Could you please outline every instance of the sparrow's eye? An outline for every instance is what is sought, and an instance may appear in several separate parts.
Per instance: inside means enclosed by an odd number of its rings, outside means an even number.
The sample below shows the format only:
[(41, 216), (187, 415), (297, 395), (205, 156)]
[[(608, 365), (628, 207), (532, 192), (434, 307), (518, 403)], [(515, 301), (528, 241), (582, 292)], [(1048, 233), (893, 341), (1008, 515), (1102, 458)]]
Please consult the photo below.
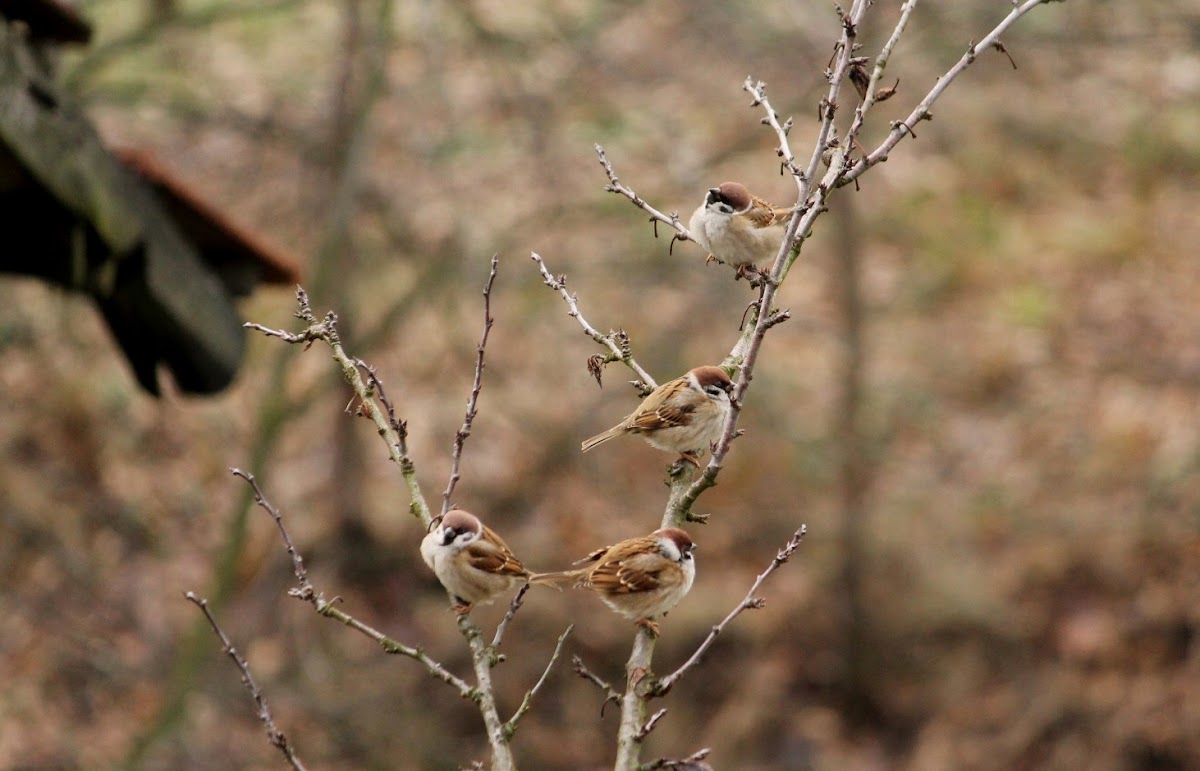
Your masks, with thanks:
[(712, 397), (717, 398), (727, 394), (726, 390), (720, 385), (713, 384), (705, 387), (705, 392)]

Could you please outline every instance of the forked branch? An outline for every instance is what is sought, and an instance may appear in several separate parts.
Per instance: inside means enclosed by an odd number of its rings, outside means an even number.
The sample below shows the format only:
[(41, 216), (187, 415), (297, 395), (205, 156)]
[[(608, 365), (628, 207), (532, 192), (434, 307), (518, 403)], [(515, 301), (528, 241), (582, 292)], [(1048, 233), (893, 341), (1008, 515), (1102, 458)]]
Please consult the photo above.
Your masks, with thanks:
[[(414, 465), (407, 451), (407, 440), (403, 422), (397, 420), (390, 404), (385, 408), (378, 398), (378, 391), (364, 380), (360, 371), (360, 360), (350, 357), (343, 348), (336, 329), (337, 316), (331, 311), (319, 322), (311, 309), (307, 294), (301, 287), (297, 287), (296, 295), (299, 308), (295, 315), (308, 325), (299, 334), (273, 329), (257, 323), (246, 323), (244, 326), (293, 344), (303, 343), (306, 349), (318, 340), (326, 343), (330, 348), (334, 359), (340, 366), (344, 377), (354, 392), (358, 401), (358, 412), (373, 421), (388, 446), (390, 456), (400, 469), (409, 491), (411, 512), (428, 529), (432, 516), (418, 482)], [(373, 370), (368, 370), (370, 382), (378, 383)]]
[(484, 326), (478, 346), (473, 384), (467, 403), (463, 424), (456, 434), (452, 451), (451, 470), (447, 486), (444, 492), (440, 516), (444, 516), (449, 511), (451, 498), (455, 487), (460, 478), (460, 462), (465, 441), (470, 436), (472, 425), (478, 410), (478, 400), (482, 385), (482, 377), (485, 364), (485, 350), (494, 319), (491, 314), (491, 292), (497, 275), (498, 263), (498, 255), (493, 255), (489, 275), (483, 291), (484, 305)]
[(247, 662), (235, 649), (230, 639), (220, 626), (210, 610), (206, 599), (188, 590), (184, 596), (188, 600), (200, 608), (214, 632), (221, 642), (223, 652), (228, 655), (240, 671), (243, 684), (250, 693), (255, 703), (257, 716), (264, 726), (270, 743), (280, 751), (295, 771), (306, 771), (305, 767), (296, 754), (295, 750), (285, 735), (275, 724), (265, 697), (252, 675)]

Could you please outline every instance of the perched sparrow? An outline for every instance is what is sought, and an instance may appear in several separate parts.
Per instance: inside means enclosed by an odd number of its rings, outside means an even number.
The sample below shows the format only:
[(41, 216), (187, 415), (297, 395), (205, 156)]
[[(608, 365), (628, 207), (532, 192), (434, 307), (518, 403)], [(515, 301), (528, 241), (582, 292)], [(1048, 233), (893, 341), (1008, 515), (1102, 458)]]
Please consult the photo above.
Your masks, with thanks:
[(784, 235), (787, 219), (794, 209), (780, 209), (752, 195), (741, 183), (726, 182), (707, 192), (704, 201), (694, 212), (689, 223), (689, 231), (694, 240), (710, 252), (709, 259), (717, 259), (743, 269), (752, 266), (760, 260), (773, 257), (778, 251)]
[(434, 572), (441, 583), (456, 600), (454, 610), (461, 615), (466, 614), (474, 603), (486, 604), (519, 582), (528, 581), (531, 574), (515, 556), (496, 533), (482, 524), (477, 517), (463, 510), (451, 510), (423, 540), (420, 549), (424, 560)]
[(693, 369), (683, 376), (661, 385), (645, 398), (635, 411), (614, 427), (582, 442), (582, 451), (586, 452), (597, 445), (622, 434), (639, 434), (657, 449), (679, 453), (698, 466), (695, 455), (704, 451), (719, 438), (730, 409), (729, 395), (735, 385), (724, 371), (714, 366), (702, 366)]
[(688, 534), (678, 528), (665, 528), (648, 535), (630, 539), (595, 551), (579, 562), (593, 564), (574, 570), (532, 576), (534, 582), (550, 584), (574, 582), (574, 587), (591, 589), (614, 611), (632, 620), (656, 637), (659, 631), (652, 618), (662, 615), (679, 603), (691, 588), (695, 575), (695, 565), (692, 552), (696, 548)]

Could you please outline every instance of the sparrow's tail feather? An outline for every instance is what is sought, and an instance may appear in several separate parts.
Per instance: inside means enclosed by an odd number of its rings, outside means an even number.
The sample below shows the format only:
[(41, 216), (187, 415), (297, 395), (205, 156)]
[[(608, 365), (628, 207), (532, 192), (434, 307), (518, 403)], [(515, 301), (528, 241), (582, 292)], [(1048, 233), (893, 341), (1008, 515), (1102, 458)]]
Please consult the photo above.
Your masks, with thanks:
[(544, 585), (559, 589), (566, 585), (572, 585), (579, 580), (583, 571), (577, 570), (568, 570), (548, 573), (532, 574), (528, 579), (530, 583)]
[(581, 451), (585, 452), (602, 443), (623, 433), (621, 425), (609, 429), (582, 442)]

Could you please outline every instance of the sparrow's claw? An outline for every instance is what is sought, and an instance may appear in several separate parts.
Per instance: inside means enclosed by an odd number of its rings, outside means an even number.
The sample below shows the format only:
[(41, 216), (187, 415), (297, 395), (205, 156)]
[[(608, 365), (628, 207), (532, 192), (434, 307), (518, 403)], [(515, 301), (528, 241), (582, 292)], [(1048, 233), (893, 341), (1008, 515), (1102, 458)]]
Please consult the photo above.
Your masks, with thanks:
[(636, 626), (646, 631), (651, 637), (656, 638), (660, 636), (660, 632), (659, 628), (655, 622), (648, 618), (640, 618), (634, 622)]
[(473, 607), (470, 603), (460, 602), (456, 602), (451, 608), (455, 614), (461, 617), (467, 615)]
[(735, 265), (735, 281), (744, 278), (749, 282), (752, 288), (758, 288), (767, 277), (767, 272), (751, 262), (743, 262)]
[(692, 452), (681, 453), (680, 460), (691, 464), (698, 470), (701, 466), (700, 462), (696, 453)]

